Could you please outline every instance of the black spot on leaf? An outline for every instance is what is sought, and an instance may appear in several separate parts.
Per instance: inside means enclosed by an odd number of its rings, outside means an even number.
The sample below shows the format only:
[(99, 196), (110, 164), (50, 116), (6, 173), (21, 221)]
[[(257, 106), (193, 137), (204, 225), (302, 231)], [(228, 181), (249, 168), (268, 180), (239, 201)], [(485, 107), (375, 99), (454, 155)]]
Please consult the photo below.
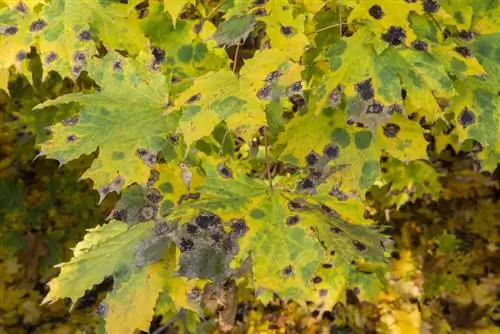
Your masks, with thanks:
[(238, 237), (240, 237), (244, 235), (249, 229), (244, 219), (239, 219), (238, 220), (234, 220), (232, 223), (231, 228), (232, 233)]
[(173, 133), (169, 133), (168, 137), (170, 141), (174, 144), (177, 144), (179, 140), (179, 136), (177, 134)]
[(339, 85), (329, 93), (328, 98), (328, 106), (332, 107), (336, 107), (340, 104), (342, 100), (342, 96), (343, 88), (341, 85)]
[(45, 64), (48, 65), (54, 62), (58, 57), (58, 55), (53, 51), (52, 50), (45, 58)]
[(332, 268), (334, 266), (330, 263), (324, 263), (322, 266), (323, 268), (328, 269)]
[(152, 53), (154, 58), (156, 62), (163, 62), (165, 59), (165, 52), (162, 48), (158, 47), (153, 47), (152, 49)]
[(85, 61), (86, 57), (86, 55), (82, 52), (75, 52), (73, 56), (73, 59), (76, 61)]
[(200, 21), (200, 22), (194, 25), (193, 27), (193, 31), (195, 34), (199, 34), (201, 31), (203, 27), (203, 21)]
[(73, 134), (69, 135), (68, 134), (66, 141), (69, 142), (74, 142), (77, 138), (77, 136)]
[(342, 234), (343, 232), (343, 230), (338, 227), (334, 226), (333, 226), (329, 229), (333, 232), (337, 234)]
[(271, 96), (272, 90), (271, 86), (267, 85), (259, 89), (259, 90), (256, 94), (257, 97), (262, 100), (269, 99)]
[(335, 144), (331, 143), (326, 146), (323, 151), (324, 155), (329, 159), (332, 160), (336, 159), (339, 155), (340, 151), (339, 147)]
[(85, 30), (78, 33), (78, 39), (81, 41), (89, 41), (92, 37), (91, 33), (89, 31)]
[(16, 55), (16, 59), (17, 61), (21, 61), (25, 59), (26, 57), (26, 52), (23, 50), (19, 51)]
[(337, 184), (333, 186), (329, 193), (329, 195), (334, 197), (338, 200), (340, 201), (344, 201), (348, 199), (348, 197), (345, 193), (340, 190), (338, 185)]
[(195, 225), (191, 224), (187, 224), (186, 227), (186, 231), (191, 234), (194, 234), (198, 232), (198, 227)]
[(358, 93), (362, 99), (366, 101), (372, 99), (374, 96), (374, 91), (372, 87), (371, 80), (371, 78), (356, 84), (355, 88)]
[(458, 33), (459, 38), (463, 39), (461, 40), (469, 41), (473, 39), (475, 35), (472, 31), (462, 30)]
[(286, 217), (286, 223), (288, 226), (292, 226), (298, 223), (300, 219), (300, 216), (298, 215), (293, 215), (295, 216), (290, 216)]
[(72, 73), (74, 77), (78, 77), (81, 73), (83, 70), (82, 66), (76, 65), (72, 67)]
[(221, 240), (222, 240), (223, 235), (220, 233), (217, 232), (215, 233), (210, 236), (213, 241), (217, 243)]
[(361, 252), (362, 251), (366, 250), (366, 246), (362, 243), (360, 241), (354, 240), (353, 239), (353, 244), (356, 248), (357, 250)]
[(287, 37), (291, 36), (293, 33), (293, 28), (290, 26), (281, 26), (280, 30), (283, 35)]
[(17, 26), (13, 25), (12, 26), (8, 26), (4, 28), (0, 29), (0, 35), (11, 36), (15, 35), (18, 31), (18, 30)]
[(439, 3), (437, 1), (433, 0), (423, 0), (423, 10), (429, 13), (434, 13), (438, 11), (440, 7)]
[(376, 19), (381, 19), (384, 15), (384, 13), (382, 9), (379, 5), (373, 5), (373, 6), (369, 8), (369, 12), (370, 16), (371, 16)]
[(299, 184), (299, 186), (303, 189), (309, 189), (314, 188), (314, 184), (312, 180), (310, 178), (306, 178), (302, 180), (301, 180)]
[(466, 107), (464, 107), (459, 116), (458, 119), (459, 122), (462, 127), (465, 128), (475, 123), (475, 114), (470, 110)]
[(214, 226), (220, 224), (221, 221), (219, 217), (212, 213), (208, 212), (206, 213), (201, 213), (195, 218), (195, 222), (200, 228), (205, 229), (210, 228), (208, 227)]
[(122, 69), (122, 64), (121, 60), (116, 60), (113, 65), (113, 70), (116, 71), (121, 71)]
[(467, 58), (472, 57), (472, 51), (468, 48), (464, 46), (458, 46), (457, 48), (456, 46), (454, 50), (462, 56), (462, 57)]
[(236, 247), (236, 245), (232, 239), (230, 238), (225, 238), (223, 241), (223, 249), (226, 254), (230, 254)]
[(392, 104), (388, 106), (386, 110), (387, 110), (387, 113), (391, 115), (395, 113), (403, 114), (403, 109), (400, 105), (396, 104)]
[(14, 9), (23, 14), (27, 14), (29, 10), (27, 6), (21, 1), (19, 1), (16, 5)]
[(296, 81), (296, 82), (289, 86), (289, 91), (292, 93), (300, 93), (302, 90), (302, 85), (301, 81)]
[(405, 100), (407, 97), (407, 91), (404, 89), (402, 89), (401, 92), (402, 99)]
[(231, 178), (233, 177), (232, 172), (225, 164), (221, 164), (217, 166), (217, 171), (220, 176), (224, 178)]
[(428, 47), (427, 43), (424, 42), (418, 39), (416, 39), (411, 43), (411, 47), (416, 50), (421, 51), (427, 51)]
[(156, 204), (160, 201), (163, 197), (159, 191), (156, 189), (153, 188), (149, 189), (147, 194), (146, 197), (151, 203)]
[(328, 290), (326, 289), (320, 289), (319, 291), (319, 295), (320, 297), (324, 297), (328, 294)]
[(266, 76), (265, 81), (269, 83), (274, 83), (282, 74), (282, 72), (278, 71), (274, 71), (272, 72), (271, 72)]
[(79, 120), (79, 115), (75, 115), (71, 117), (63, 120), (61, 123), (65, 126), (73, 126), (77, 124)]
[(312, 281), (314, 284), (318, 284), (322, 282), (323, 281), (321, 277), (317, 276), (315, 276), (312, 280)]
[(305, 208), (305, 205), (297, 201), (290, 201), (289, 200), (288, 205), (289, 210), (294, 211), (300, 210)]
[(139, 157), (143, 157), (147, 155), (148, 153), (148, 151), (147, 150), (143, 148), (138, 148), (140, 149), (137, 149), (135, 154)]
[(189, 104), (199, 101), (201, 98), (201, 93), (197, 93), (199, 94), (196, 94), (190, 97), (186, 102), (188, 104)]
[(374, 103), (368, 106), (366, 113), (371, 114), (379, 114), (383, 112), (384, 108), (384, 106), (383, 105), (379, 103), (374, 101)]
[(357, 296), (357, 295), (353, 289), (347, 289), (346, 294), (346, 300), (347, 304), (356, 305), (358, 305), (360, 302)]
[(30, 32), (37, 32), (41, 30), (47, 26), (47, 22), (46, 22), (42, 19), (37, 19), (30, 24), (29, 29)]
[(289, 276), (293, 275), (293, 269), (292, 265), (289, 265), (285, 267), (282, 271), (283, 275), (288, 277)]
[(395, 138), (400, 130), (400, 126), (396, 124), (392, 123), (387, 123), (383, 128), (384, 135), (390, 138)]
[(318, 160), (319, 159), (319, 155), (313, 151), (306, 156), (306, 161), (309, 166), (311, 166), (315, 164)]
[(391, 26), (388, 30), (388, 31), (382, 34), (382, 40), (394, 46), (396, 46), (404, 43), (406, 36), (406, 34), (403, 28), (395, 26)]
[(192, 249), (194, 246), (194, 244), (192, 240), (188, 239), (182, 238), (180, 244), (179, 242), (179, 247), (182, 252), (186, 252), (192, 250)]
[(121, 210), (117, 210), (113, 211), (113, 216), (112, 214), (113, 219), (122, 221), (126, 221), (127, 217), (127, 213), (128, 214), (126, 209), (119, 209)]

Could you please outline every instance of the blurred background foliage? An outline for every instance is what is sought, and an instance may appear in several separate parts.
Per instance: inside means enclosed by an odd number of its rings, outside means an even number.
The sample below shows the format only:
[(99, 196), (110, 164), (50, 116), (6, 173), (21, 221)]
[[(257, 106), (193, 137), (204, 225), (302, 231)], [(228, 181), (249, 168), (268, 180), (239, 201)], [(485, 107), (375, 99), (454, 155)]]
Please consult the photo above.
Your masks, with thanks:
[[(356, 289), (349, 291), (347, 301), (320, 315), (317, 310), (290, 302), (286, 303), (271, 295), (239, 289), (235, 333), (416, 333), (419, 326), (422, 333), (498, 333), (500, 324), (499, 281), (499, 239), (500, 217), (499, 168), (493, 173), (480, 173), (472, 154), (454, 151), (449, 147), (439, 155), (431, 153), (433, 171), (437, 176), (435, 185), (425, 185), (440, 196), (420, 196), (412, 202), (411, 196), (416, 191), (398, 183), (398, 166), (392, 165), (385, 174), (383, 186), (371, 188), (368, 194), (372, 218), (385, 225), (396, 243), (396, 250), (392, 253), (389, 291), (379, 296), (377, 304), (359, 301)], [(69, 300), (41, 306), (40, 302), (47, 293), (46, 283), (59, 272), (53, 265), (70, 260), (72, 247), (82, 238), (86, 230), (99, 224), (109, 215), (119, 197), (114, 193), (98, 206), (99, 196), (89, 180), (79, 179), (94, 157), (85, 156), (60, 168), (56, 161), (38, 158), (37, 144), (51, 135), (45, 128), (72, 115), (71, 106), (32, 111), (34, 105), (69, 92), (84, 91), (94, 85), (84, 74), (75, 82), (51, 72), (42, 82), (38, 56), (32, 51), (30, 64), (33, 77), (29, 80), (12, 72), (9, 81), (9, 93), (0, 90), (0, 333), (99, 333), (102, 329), (100, 301), (114, 282), (107, 280), (87, 293), (70, 311)], [(150, 332), (155, 334), (184, 332), (217, 333), (216, 317), (209, 315), (201, 324), (191, 313), (159, 331), (160, 317), (152, 322)], [(395, 162), (382, 160), (383, 167)]]

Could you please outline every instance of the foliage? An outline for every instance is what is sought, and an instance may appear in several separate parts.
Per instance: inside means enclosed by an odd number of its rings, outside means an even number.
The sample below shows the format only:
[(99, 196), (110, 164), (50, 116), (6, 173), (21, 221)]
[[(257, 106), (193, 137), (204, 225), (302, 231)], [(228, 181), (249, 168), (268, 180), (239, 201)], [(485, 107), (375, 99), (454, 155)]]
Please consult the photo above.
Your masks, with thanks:
[[(10, 109), (24, 108), (21, 121), (41, 144), (37, 162), (43, 155), (67, 166), (88, 162), (74, 178), (91, 179), (102, 203), (119, 194), (120, 198), (106, 222), (80, 226), (93, 227), (73, 249), (73, 258), (59, 265), (61, 273), (50, 282), (46, 303), (69, 297), (75, 306), (85, 292), (109, 278), (114, 287), (104, 300), (107, 332), (149, 331), (152, 316), (183, 320), (184, 326), (195, 328), (202, 314), (216, 311), (221, 331), (234, 328), (237, 291), (251, 288), (264, 304), (276, 296), (303, 305), (313, 305), (318, 314), (328, 314), (336, 304), (379, 303), (377, 329), (390, 332), (407, 331), (402, 325), (422, 313), (408, 300), (442, 298), (447, 288), (458, 287), (460, 271), (448, 277), (439, 273), (422, 285), (418, 278), (432, 262), (448, 261), (464, 243), (456, 227), (441, 229), (425, 241), (437, 245), (432, 259), (421, 262), (429, 250), (407, 242), (412, 229), (425, 228), (406, 219), (401, 238), (385, 228), (399, 223), (393, 211), (420, 201), (433, 202), (450, 195), (442, 179), (443, 155), (459, 151), (474, 158), (476, 171), (494, 172), (500, 155), (498, 99), (498, 21), (500, 6), (497, 0), (479, 2), (464, 0), (457, 7), (449, 1), (273, 1), (139, 1), (87, 0), (79, 2), (57, 0), (49, 1), (0, 1), (1, 48), (9, 51), (0, 60), (0, 84)], [(5, 198), (0, 215), (9, 224), (23, 215), (24, 183), (8, 178), (0, 187), (15, 195)], [(495, 280), (465, 286), (452, 302), (455, 308), (470, 304), (465, 292), (481, 295), (495, 287)], [(497, 236), (477, 218), (471, 224), (472, 233), (495, 244)], [(2, 173), (12, 173), (16, 159), (8, 158), (0, 165)], [(388, 263), (394, 240), (399, 243), (400, 259)], [(488, 197), (479, 207), (494, 213), (496, 208)], [(490, 313), (491, 299), (472, 301)], [(383, 226), (374, 222), (372, 214), (385, 213)], [(406, 313), (394, 308), (397, 304), (406, 305)], [(11, 256), (21, 251), (13, 246), (8, 251)], [(426, 323), (438, 326), (423, 315)]]

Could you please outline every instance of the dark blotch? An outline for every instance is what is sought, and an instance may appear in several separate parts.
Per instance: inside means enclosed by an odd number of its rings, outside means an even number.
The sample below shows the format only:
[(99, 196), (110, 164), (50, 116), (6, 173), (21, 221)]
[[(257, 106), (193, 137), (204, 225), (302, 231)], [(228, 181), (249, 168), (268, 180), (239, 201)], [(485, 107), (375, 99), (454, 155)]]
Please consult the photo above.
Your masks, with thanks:
[(384, 135), (390, 138), (395, 138), (400, 130), (400, 126), (396, 124), (392, 123), (388, 123), (383, 127)]
[(475, 123), (475, 114), (466, 107), (464, 107), (459, 116), (458, 119), (459, 122), (462, 127), (465, 128)]
[(427, 51), (428, 47), (427, 43), (424, 42), (418, 39), (416, 39), (411, 43), (411, 47), (416, 50), (421, 51)]
[(18, 30), (17, 26), (12, 25), (14, 26), (9, 26), (0, 30), (2, 36), (3, 35), (10, 36), (15, 35), (18, 31)]
[(370, 16), (371, 16), (376, 19), (381, 19), (384, 15), (384, 13), (382, 9), (379, 5), (372, 5), (374, 6), (370, 7), (369, 12)]
[(366, 101), (372, 99), (374, 96), (374, 91), (371, 84), (371, 78), (356, 84), (355, 88), (356, 90), (359, 94), (361, 98), (362, 99)]
[(197, 233), (198, 231), (198, 227), (195, 225), (191, 224), (187, 224), (186, 229), (188, 233), (193, 234)]
[(282, 34), (286, 36), (287, 37), (291, 36), (293, 33), (293, 28), (290, 26), (281, 26), (280, 30)]
[(440, 7), (439, 3), (437, 1), (433, 0), (423, 0), (423, 10), (429, 13), (434, 13), (438, 11)]
[(186, 102), (186, 103), (190, 104), (200, 100), (201, 98), (201, 93), (197, 93), (199, 94), (196, 94), (190, 97)]
[(457, 48), (456, 46), (454, 50), (462, 56), (462, 57), (467, 58), (472, 57), (472, 51), (468, 48), (464, 46), (458, 46)]
[(180, 243), (179, 246), (179, 247), (182, 252), (186, 252), (192, 250), (192, 249), (194, 246), (193, 240), (187, 239), (182, 238)]
[(265, 81), (269, 83), (272, 83), (276, 81), (282, 74), (280, 71), (273, 71), (266, 76)]
[(339, 155), (340, 151), (339, 147), (335, 144), (329, 144), (324, 148), (323, 152), (326, 157), (331, 160), (332, 160), (336, 159)]
[(88, 31), (85, 30), (78, 33), (78, 39), (81, 41), (89, 41), (92, 37), (91, 33)]
[(152, 49), (152, 53), (154, 58), (156, 62), (163, 62), (165, 59), (165, 52), (162, 48), (158, 47), (153, 47)]
[(354, 242), (352, 242), (354, 246), (355, 246), (358, 251), (362, 251), (366, 250), (366, 246), (362, 243), (360, 241), (354, 240), (352, 241)]
[(314, 152), (310, 152), (306, 157), (306, 161), (309, 166), (311, 166), (315, 164), (318, 160), (319, 159), (319, 155)]
[(232, 178), (233, 176), (231, 170), (224, 164), (219, 164), (221, 165), (217, 166), (217, 172), (220, 173), (218, 174), (224, 178)]
[(406, 34), (403, 28), (395, 26), (391, 26), (388, 31), (382, 34), (382, 40), (394, 46), (396, 46), (404, 43), (406, 36)]
[(289, 276), (293, 274), (293, 269), (292, 265), (289, 265), (285, 267), (282, 271), (283, 275), (285, 276)]
[(315, 276), (312, 280), (312, 281), (314, 284), (318, 284), (322, 282), (323, 281), (321, 277), (317, 276)]
[(54, 52), (53, 51), (48, 54), (47, 55), (45, 58), (45, 64), (49, 65), (50, 64), (54, 62), (58, 57), (58, 55)]
[(366, 113), (371, 114), (379, 114), (383, 112), (384, 108), (385, 107), (381, 104), (377, 102), (374, 102), (374, 103), (368, 106)]
[(300, 217), (299, 215), (296, 215), (292, 216), (286, 217), (286, 223), (288, 226), (292, 226), (298, 223), (300, 219)]
[(244, 219), (233, 220), (231, 227), (232, 233), (238, 237), (240, 237), (244, 235), (249, 229)]
[(212, 213), (201, 213), (195, 218), (195, 222), (199, 227), (203, 229), (207, 229), (209, 227), (220, 224), (221, 220), (218, 216)]
[(29, 29), (30, 32), (37, 32), (46, 27), (47, 26), (47, 22), (46, 22), (42, 19), (37, 19), (30, 24)]
[(72, 135), (74, 134), (70, 135), (67, 137), (67, 142), (73, 142), (77, 139), (76, 135)]

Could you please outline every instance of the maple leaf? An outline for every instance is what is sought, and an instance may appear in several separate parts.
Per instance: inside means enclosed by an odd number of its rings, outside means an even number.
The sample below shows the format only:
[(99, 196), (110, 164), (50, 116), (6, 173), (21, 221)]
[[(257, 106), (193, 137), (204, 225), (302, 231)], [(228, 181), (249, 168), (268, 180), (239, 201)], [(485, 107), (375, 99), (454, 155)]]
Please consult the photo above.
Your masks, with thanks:
[(188, 3), (193, 4), (194, 3), (190, 0), (163, 0), (164, 8), (170, 15), (171, 16), (174, 27), (175, 27), (178, 18), (180, 13), (181, 13)]
[[(123, 57), (111, 52), (102, 59), (97, 59), (89, 64), (89, 73), (103, 89), (91, 94), (78, 93), (65, 95), (38, 105), (36, 109), (73, 102), (79, 103), (82, 107), (80, 114), (69, 125), (59, 124), (52, 127), (54, 134), (52, 138), (41, 146), (42, 153), (63, 163), (76, 159), (84, 154), (89, 154), (99, 148), (99, 156), (83, 176), (92, 179), (96, 188), (101, 189), (101, 200), (109, 191), (118, 190), (123, 186), (136, 182), (144, 185), (149, 177), (150, 167), (155, 164), (156, 153), (161, 149), (164, 138), (177, 127), (177, 115), (167, 114), (165, 106), (168, 101), (169, 86), (161, 73), (152, 73), (142, 61)], [(116, 166), (116, 160), (121, 163)]]
[(291, 83), (299, 72), (299, 67), (295, 66), (286, 56), (276, 50), (265, 50), (257, 53), (252, 59), (248, 60), (240, 72), (239, 78), (230, 70), (223, 70), (208, 73), (196, 79), (191, 87), (178, 96), (176, 105), (182, 105), (183, 112), (180, 122), (180, 129), (188, 146), (197, 140), (210, 134), (216, 125), (225, 120), (228, 127), (247, 140), (257, 129), (265, 124), (265, 115), (264, 108), (272, 93), (272, 83), (277, 82), (281, 75), (285, 78), (279, 82)]
[(251, 32), (255, 24), (255, 19), (253, 15), (248, 15), (244, 16), (234, 16), (227, 20), (221, 23), (218, 27), (216, 33), (211, 37), (220, 45), (227, 45), (229, 46), (234, 45), (246, 40)]
[[(237, 240), (239, 249), (232, 263), (237, 267), (249, 257), (252, 259), (253, 277), (256, 286), (272, 290), (284, 297), (302, 301), (306, 299), (317, 267), (326, 261), (326, 255), (320, 241), (330, 242), (331, 238), (336, 237), (332, 241), (331, 247), (343, 246), (344, 250), (339, 250), (339, 263), (349, 263), (363, 254), (357, 253), (353, 238), (359, 237), (359, 242), (365, 243), (369, 236), (376, 237), (366, 242), (368, 249), (367, 253), (383, 256), (376, 233), (358, 222), (351, 223), (336, 217), (321, 214), (320, 209), (299, 199), (287, 191), (286, 183), (276, 184), (271, 193), (266, 182), (246, 176), (241, 168), (207, 158), (205, 166), (205, 176), (200, 184), (193, 190), (200, 193), (199, 199), (175, 207), (169, 215), (170, 219), (185, 221), (196, 215), (199, 210), (208, 211), (218, 219), (232, 222), (232, 231), (240, 236)], [(344, 230), (345, 234), (332, 234), (331, 230)], [(313, 232), (319, 230), (320, 238)], [(228, 243), (228, 249), (234, 249), (236, 245), (229, 247)]]
[[(330, 164), (335, 171), (330, 177), (336, 180), (339, 186), (344, 192), (354, 194), (363, 197), (366, 190), (373, 184), (380, 174), (380, 157), (384, 151), (404, 161), (409, 161), (417, 159), (427, 159), (426, 149), (427, 145), (423, 135), (424, 131), (416, 122), (410, 121), (403, 116), (397, 113), (373, 130), (351, 126), (347, 126), (347, 116), (341, 111), (330, 108), (317, 115), (311, 112), (303, 116), (297, 116), (285, 126), (285, 130), (280, 134), (276, 143), (276, 150), (279, 154), (279, 159), (285, 162), (300, 165), (313, 167), (308, 158), (311, 154), (320, 156)], [(309, 145), (304, 145), (304, 138), (307, 138)]]
[(96, 47), (92, 38), (98, 38), (107, 46), (113, 49), (126, 50), (131, 54), (136, 54), (146, 46), (146, 38), (140, 30), (137, 19), (134, 15), (130, 15), (129, 7), (113, 2), (101, 2), (93, 0), (74, 1), (56, 0), (49, 4), (44, 5), (38, 14), (26, 6), (21, 10), (19, 6), (14, 6), (11, 10), (3, 9), (1, 14), (8, 24), (4, 29), (12, 29), (12, 34), (2, 34), (1, 48), (9, 51), (3, 55), (0, 67), (7, 68), (14, 64), (18, 64), (30, 49), (31, 45), (37, 47), (44, 64), (45, 73), (51, 70), (58, 71), (61, 75), (76, 78), (86, 67), (87, 60), (96, 53)]
[(453, 112), (455, 117), (459, 143), (463, 143), (466, 139), (473, 139), (479, 142), (482, 147), (478, 157), (483, 161), (483, 169), (493, 171), (496, 167), (500, 157), (500, 149), (499, 128), (500, 122), (498, 96), (487, 83), (472, 78), (464, 82), (458, 82), (455, 84), (460, 94), (450, 101), (450, 105), (447, 111)]
[(85, 294), (85, 291), (94, 285), (102, 282), (106, 276), (113, 275), (119, 275), (120, 271), (129, 266), (134, 257), (134, 247), (137, 242), (148, 237), (152, 227), (152, 223), (148, 223), (136, 225), (129, 229), (127, 224), (117, 221), (112, 221), (107, 224), (89, 230), (89, 232), (82, 241), (77, 244), (73, 251), (74, 255), (72, 259), (68, 262), (60, 265), (61, 269), (60, 275), (49, 282), (50, 290), (42, 303), (53, 302), (58, 299), (65, 298), (70, 298), (74, 303)]

